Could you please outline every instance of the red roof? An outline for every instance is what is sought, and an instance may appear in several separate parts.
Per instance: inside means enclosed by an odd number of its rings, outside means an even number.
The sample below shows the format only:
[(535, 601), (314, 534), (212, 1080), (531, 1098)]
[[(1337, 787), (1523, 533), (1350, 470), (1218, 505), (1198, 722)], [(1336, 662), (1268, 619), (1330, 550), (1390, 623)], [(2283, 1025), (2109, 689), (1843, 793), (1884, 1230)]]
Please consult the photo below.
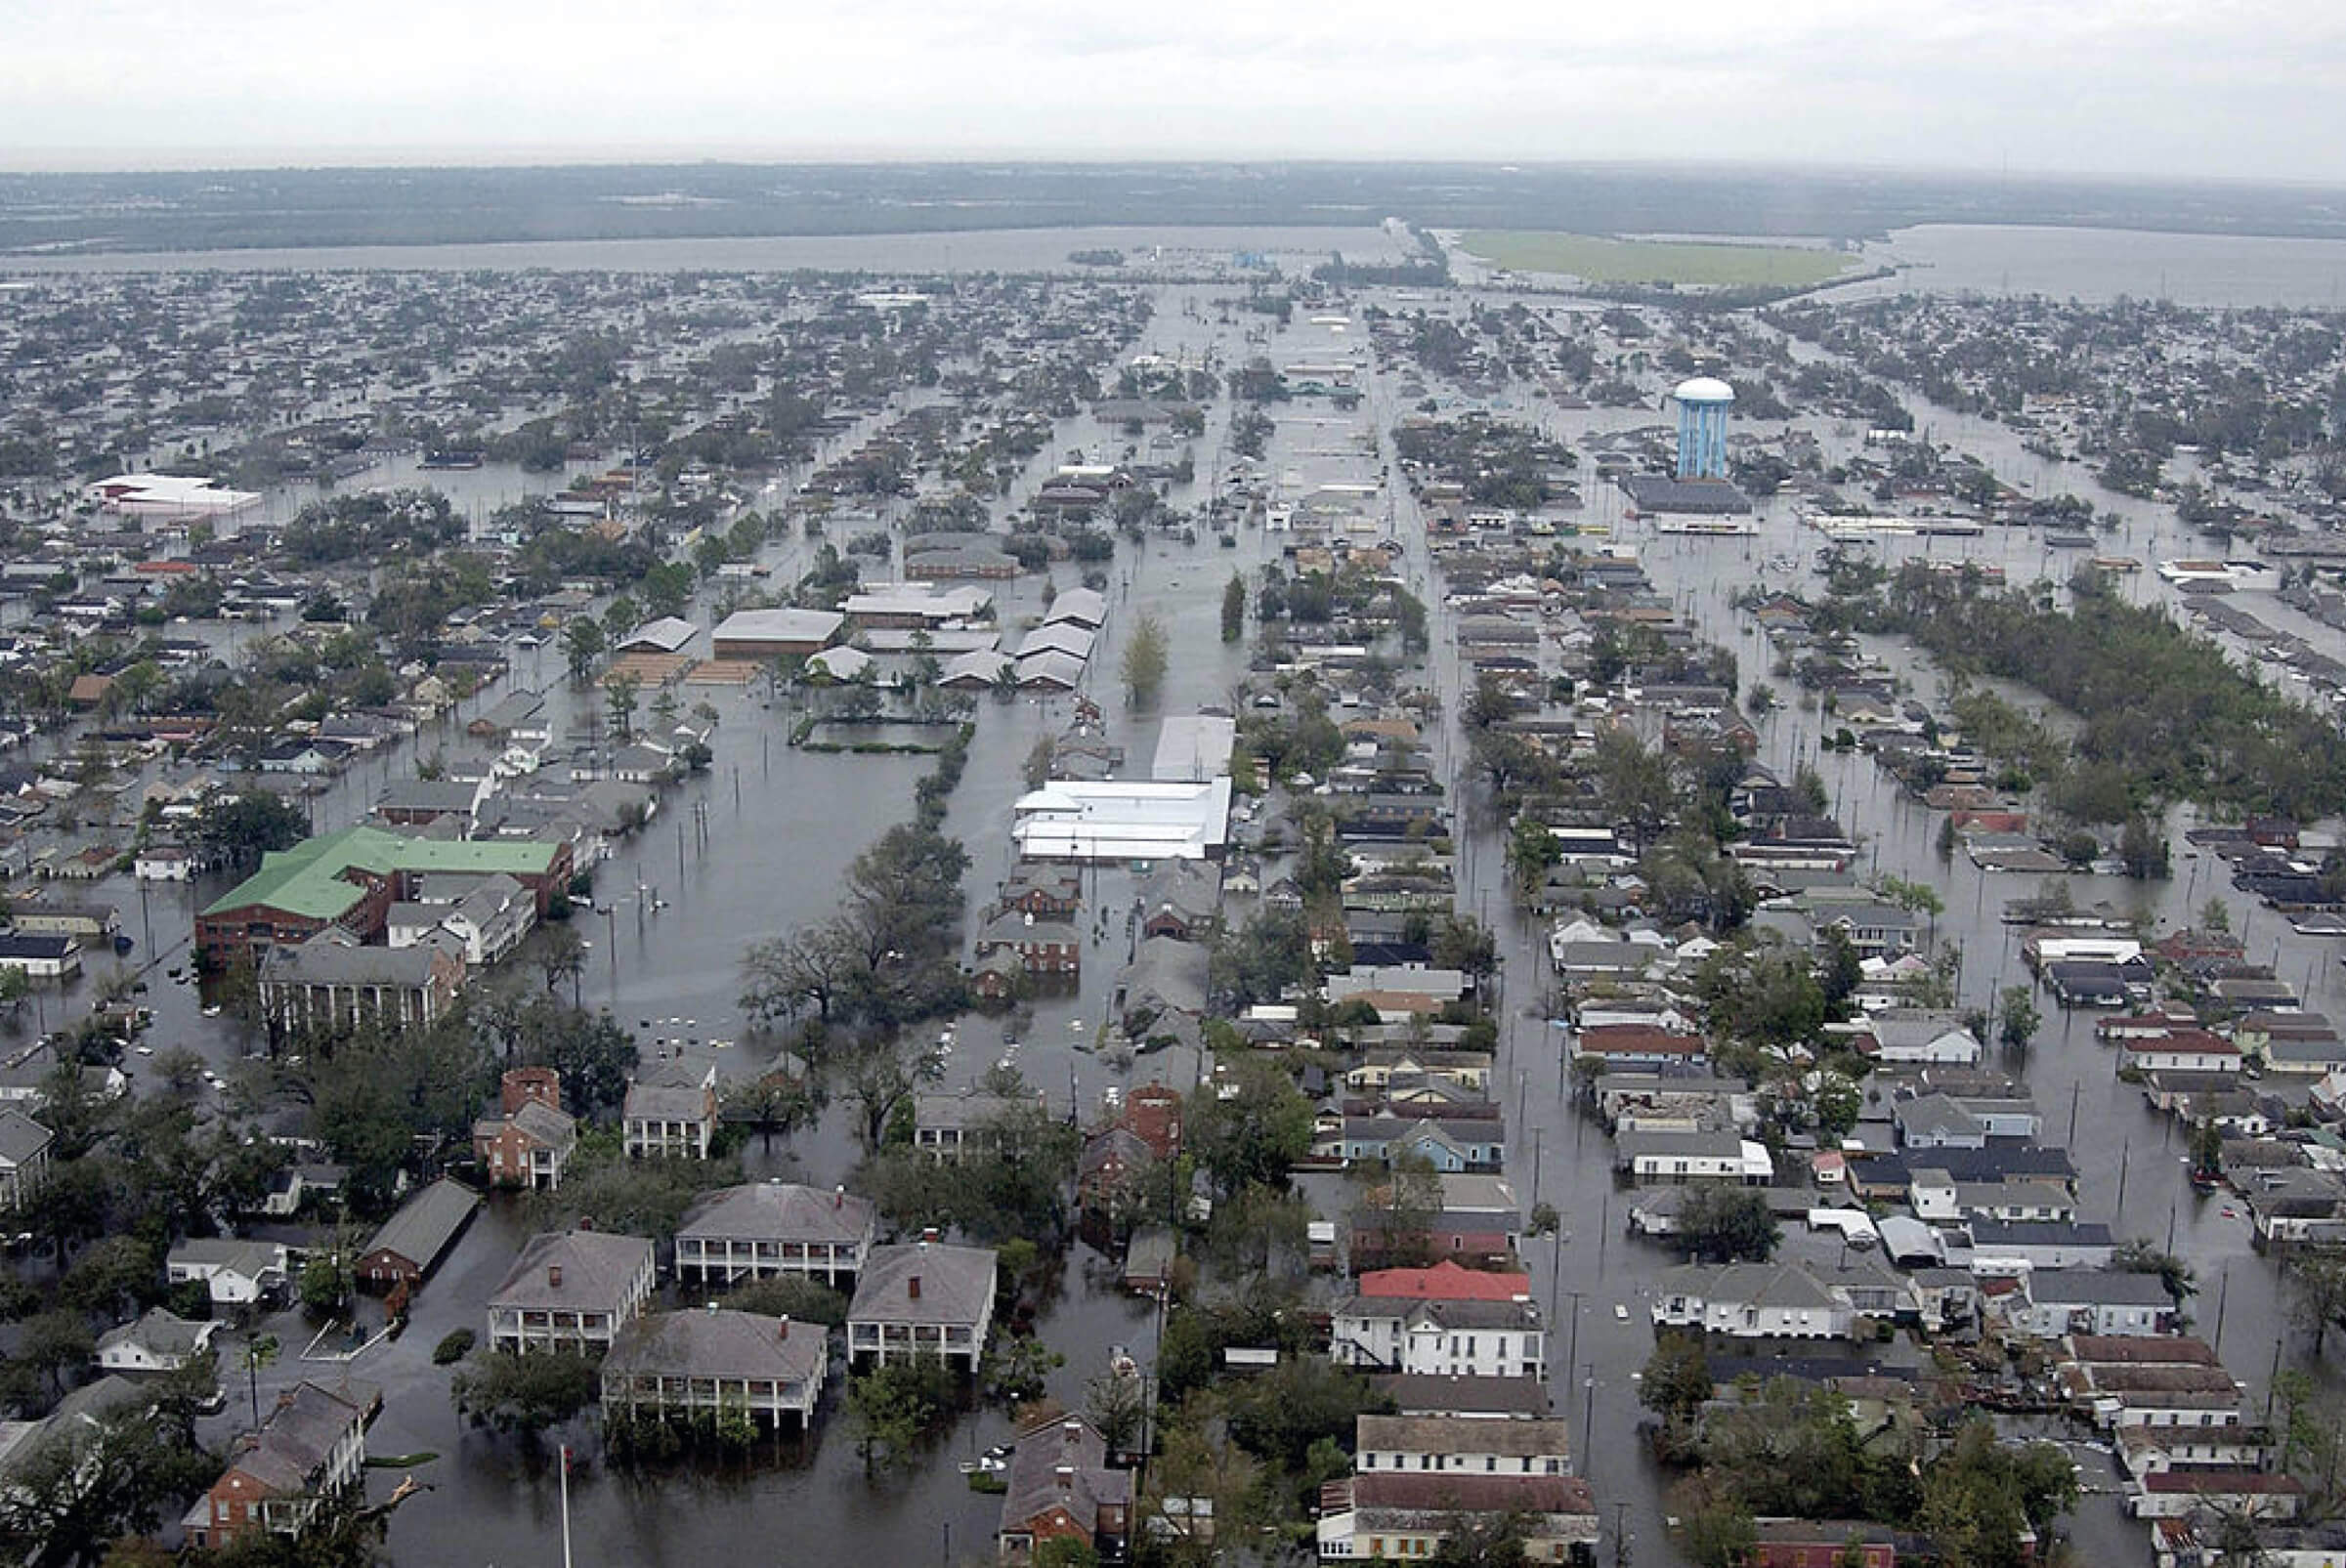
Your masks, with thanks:
[(192, 562), (166, 559), (166, 561), (145, 561), (135, 564), (132, 569), (135, 573), (160, 574), (172, 574), (192, 573), (197, 570)]
[(1529, 1298), (1528, 1275), (1471, 1270), (1447, 1260), (1428, 1268), (1401, 1268), (1365, 1272), (1360, 1279), (1359, 1293), (1363, 1297), (1505, 1302)]
[(1643, 1024), (1608, 1024), (1589, 1027), (1580, 1033), (1578, 1049), (1585, 1054), (1701, 1055), (1706, 1050), (1702, 1037), (1682, 1034)]

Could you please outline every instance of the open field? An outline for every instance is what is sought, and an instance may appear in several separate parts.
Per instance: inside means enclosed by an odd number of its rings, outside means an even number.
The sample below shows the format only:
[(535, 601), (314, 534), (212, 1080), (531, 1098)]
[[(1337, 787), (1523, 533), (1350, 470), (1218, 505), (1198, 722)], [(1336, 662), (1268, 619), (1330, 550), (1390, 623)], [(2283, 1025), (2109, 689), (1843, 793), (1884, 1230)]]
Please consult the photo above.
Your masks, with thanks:
[(1460, 243), (1471, 254), (1512, 271), (1563, 274), (1594, 283), (1668, 283), (1692, 286), (1802, 286), (1827, 281), (1855, 265), (1855, 258), (1838, 252), (1800, 247), (1693, 242), (1622, 240), (1557, 232), (1477, 231), (1465, 233)]

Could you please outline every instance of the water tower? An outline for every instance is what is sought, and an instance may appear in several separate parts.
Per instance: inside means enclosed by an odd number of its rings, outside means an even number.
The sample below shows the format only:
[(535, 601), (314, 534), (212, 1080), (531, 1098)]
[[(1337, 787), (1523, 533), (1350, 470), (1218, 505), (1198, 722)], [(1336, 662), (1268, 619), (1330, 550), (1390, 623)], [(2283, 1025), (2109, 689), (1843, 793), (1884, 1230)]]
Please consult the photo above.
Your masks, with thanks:
[(1735, 393), (1726, 381), (1710, 377), (1695, 377), (1680, 383), (1670, 395), (1679, 406), (1677, 475), (1680, 480), (1724, 480), (1727, 475), (1727, 423)]

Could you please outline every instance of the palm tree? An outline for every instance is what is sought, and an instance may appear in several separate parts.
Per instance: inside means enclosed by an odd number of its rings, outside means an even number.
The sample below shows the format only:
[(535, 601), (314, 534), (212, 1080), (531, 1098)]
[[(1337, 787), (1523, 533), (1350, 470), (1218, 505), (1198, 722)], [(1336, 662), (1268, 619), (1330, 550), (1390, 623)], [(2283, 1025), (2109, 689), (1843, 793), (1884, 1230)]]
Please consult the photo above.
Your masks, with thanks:
[(237, 1358), (248, 1373), (254, 1429), (259, 1430), (261, 1423), (257, 1386), (258, 1372), (263, 1368), (275, 1364), (280, 1356), (281, 1345), (275, 1335), (259, 1335), (247, 1340)]

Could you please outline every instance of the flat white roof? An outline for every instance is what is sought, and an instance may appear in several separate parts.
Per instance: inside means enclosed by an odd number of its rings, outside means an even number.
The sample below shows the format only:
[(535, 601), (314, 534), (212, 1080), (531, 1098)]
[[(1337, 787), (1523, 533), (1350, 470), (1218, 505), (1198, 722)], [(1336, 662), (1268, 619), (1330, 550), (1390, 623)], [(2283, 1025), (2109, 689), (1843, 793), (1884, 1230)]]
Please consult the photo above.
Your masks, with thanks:
[(120, 474), (89, 485), (84, 494), (116, 511), (202, 515), (234, 513), (254, 506), (263, 498), (258, 493), (221, 487), (205, 477), (157, 474)]
[(739, 611), (714, 627), (713, 640), (816, 642), (827, 639), (835, 633), (845, 618), (837, 612), (798, 609), (766, 609)]
[(1230, 781), (1225, 777), (1202, 783), (1054, 781), (1015, 801), (1013, 836), (1022, 854), (1037, 858), (1103, 861), (1209, 858), (1226, 843), (1231, 790)]
[(1163, 783), (1201, 783), (1228, 774), (1235, 743), (1235, 719), (1211, 715), (1173, 715), (1164, 719), (1151, 769), (1151, 780)]

